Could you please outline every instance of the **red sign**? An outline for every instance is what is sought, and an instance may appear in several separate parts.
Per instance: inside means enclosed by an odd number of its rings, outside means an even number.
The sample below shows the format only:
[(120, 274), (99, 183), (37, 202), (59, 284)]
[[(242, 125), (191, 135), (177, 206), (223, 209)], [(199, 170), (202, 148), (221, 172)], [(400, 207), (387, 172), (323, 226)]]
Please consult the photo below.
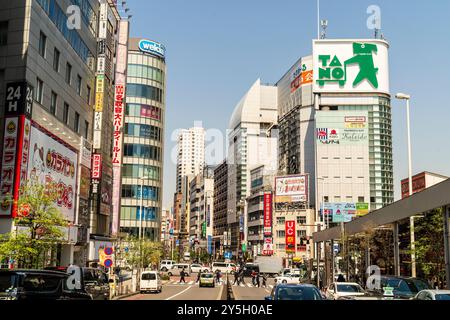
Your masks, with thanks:
[(102, 156), (99, 154), (93, 154), (92, 159), (92, 174), (91, 178), (94, 179), (100, 179), (101, 177), (101, 172)]
[(295, 227), (296, 222), (294, 221), (286, 221), (285, 224), (285, 230), (286, 252), (295, 252), (296, 234), (296, 225)]
[[(426, 189), (426, 176), (424, 172), (420, 174), (412, 177), (413, 184), (412, 182), (413, 187), (412, 188), (413, 194), (420, 192)], [(401, 185), (402, 199), (407, 198), (409, 195), (409, 179), (405, 179), (401, 181)]]
[(114, 121), (113, 126), (114, 124), (113, 143), (113, 154), (112, 165), (121, 165), (122, 157), (122, 132), (124, 121), (124, 103), (125, 87), (122, 83), (115, 86), (115, 93), (114, 116)]
[(159, 108), (152, 106), (145, 105), (141, 105), (141, 117), (150, 118), (158, 121), (161, 119), (160, 110)]
[(264, 196), (264, 236), (271, 236), (272, 234), (272, 194), (270, 193), (265, 193)]

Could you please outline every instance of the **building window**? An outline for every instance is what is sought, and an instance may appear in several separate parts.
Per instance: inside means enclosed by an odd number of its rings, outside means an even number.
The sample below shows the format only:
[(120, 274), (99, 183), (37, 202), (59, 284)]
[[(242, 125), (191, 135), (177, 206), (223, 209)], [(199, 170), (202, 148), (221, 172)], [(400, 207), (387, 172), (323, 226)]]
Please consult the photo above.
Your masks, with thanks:
[(56, 48), (55, 47), (54, 52), (53, 65), (53, 69), (57, 72), (59, 72), (60, 60), (60, 51)]
[(0, 46), (2, 46), (7, 45), (8, 39), (8, 21), (1, 21), (0, 24)]
[(89, 129), (89, 123), (86, 119), (85, 121), (85, 127), (84, 138), (87, 139), (88, 139)]
[(52, 91), (51, 95), (50, 112), (52, 115), (56, 115), (57, 105), (57, 95), (56, 93)]
[(77, 133), (79, 133), (79, 124), (80, 116), (78, 112), (75, 112), (74, 125), (74, 131)]
[(297, 219), (297, 224), (302, 225), (306, 224), (306, 217), (304, 217), (298, 216)]
[(365, 199), (365, 197), (358, 197), (358, 202), (360, 203), (364, 203)]
[(86, 97), (88, 105), (91, 105), (91, 88), (88, 84), (87, 87), (87, 92)]
[(39, 54), (44, 58), (45, 58), (46, 52), (47, 37), (41, 30), (40, 34), (39, 43)]
[(37, 79), (36, 96), (35, 98), (38, 103), (42, 104), (43, 96), (44, 84), (42, 80), (38, 78)]
[(69, 63), (67, 63), (66, 66), (66, 72), (65, 79), (66, 83), (70, 85), (71, 84), (72, 70), (72, 65)]
[(77, 75), (77, 81), (76, 86), (77, 94), (80, 95), (81, 95), (81, 93), (82, 79), (80, 75)]
[(66, 125), (68, 124), (69, 116), (69, 105), (66, 103), (64, 103), (63, 117), (63, 121)]

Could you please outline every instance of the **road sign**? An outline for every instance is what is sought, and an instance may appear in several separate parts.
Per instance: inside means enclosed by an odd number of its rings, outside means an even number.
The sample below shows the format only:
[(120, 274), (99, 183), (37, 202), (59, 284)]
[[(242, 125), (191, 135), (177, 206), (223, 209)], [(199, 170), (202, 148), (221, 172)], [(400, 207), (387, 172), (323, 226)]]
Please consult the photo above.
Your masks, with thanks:
[(232, 257), (232, 252), (228, 251), (224, 253), (224, 258), (227, 259), (231, 259)]
[(113, 249), (110, 247), (106, 247), (104, 250), (105, 255), (106, 255), (108, 256), (113, 254)]
[(104, 266), (107, 268), (109, 268), (113, 265), (113, 261), (110, 259), (106, 259), (104, 262)]

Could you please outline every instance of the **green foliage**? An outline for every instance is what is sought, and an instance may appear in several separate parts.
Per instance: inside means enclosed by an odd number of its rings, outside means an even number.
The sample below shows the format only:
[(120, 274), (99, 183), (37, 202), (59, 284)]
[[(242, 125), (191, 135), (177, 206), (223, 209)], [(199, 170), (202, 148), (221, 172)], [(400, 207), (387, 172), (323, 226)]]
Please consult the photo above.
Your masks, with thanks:
[(57, 190), (54, 186), (45, 186), (34, 183), (29, 183), (21, 187), (19, 199), (16, 204), (20, 214), (25, 207), (29, 207), (28, 216), (19, 215), (14, 221), (15, 230), (10, 233), (2, 235), (0, 239), (0, 260), (12, 259), (17, 262), (17, 266), (28, 268), (37, 268), (46, 266), (40, 260), (41, 256), (48, 252), (58, 244), (64, 243), (63, 238), (64, 235), (63, 228), (69, 225), (55, 205)]
[(153, 266), (158, 266), (163, 255), (164, 251), (162, 244), (159, 242), (154, 242), (147, 239), (139, 239), (135, 237), (127, 237), (124, 241), (127, 245), (129, 249), (127, 253), (123, 254), (127, 264), (134, 268), (147, 268)]

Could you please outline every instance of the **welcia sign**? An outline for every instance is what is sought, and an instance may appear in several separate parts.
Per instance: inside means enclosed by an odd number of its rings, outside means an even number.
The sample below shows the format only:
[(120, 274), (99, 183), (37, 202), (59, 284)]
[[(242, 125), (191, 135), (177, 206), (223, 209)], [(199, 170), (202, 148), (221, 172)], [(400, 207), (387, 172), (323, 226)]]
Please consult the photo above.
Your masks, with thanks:
[(157, 55), (163, 58), (165, 57), (166, 49), (164, 45), (160, 43), (153, 41), (144, 39), (139, 41), (139, 49), (143, 52)]

